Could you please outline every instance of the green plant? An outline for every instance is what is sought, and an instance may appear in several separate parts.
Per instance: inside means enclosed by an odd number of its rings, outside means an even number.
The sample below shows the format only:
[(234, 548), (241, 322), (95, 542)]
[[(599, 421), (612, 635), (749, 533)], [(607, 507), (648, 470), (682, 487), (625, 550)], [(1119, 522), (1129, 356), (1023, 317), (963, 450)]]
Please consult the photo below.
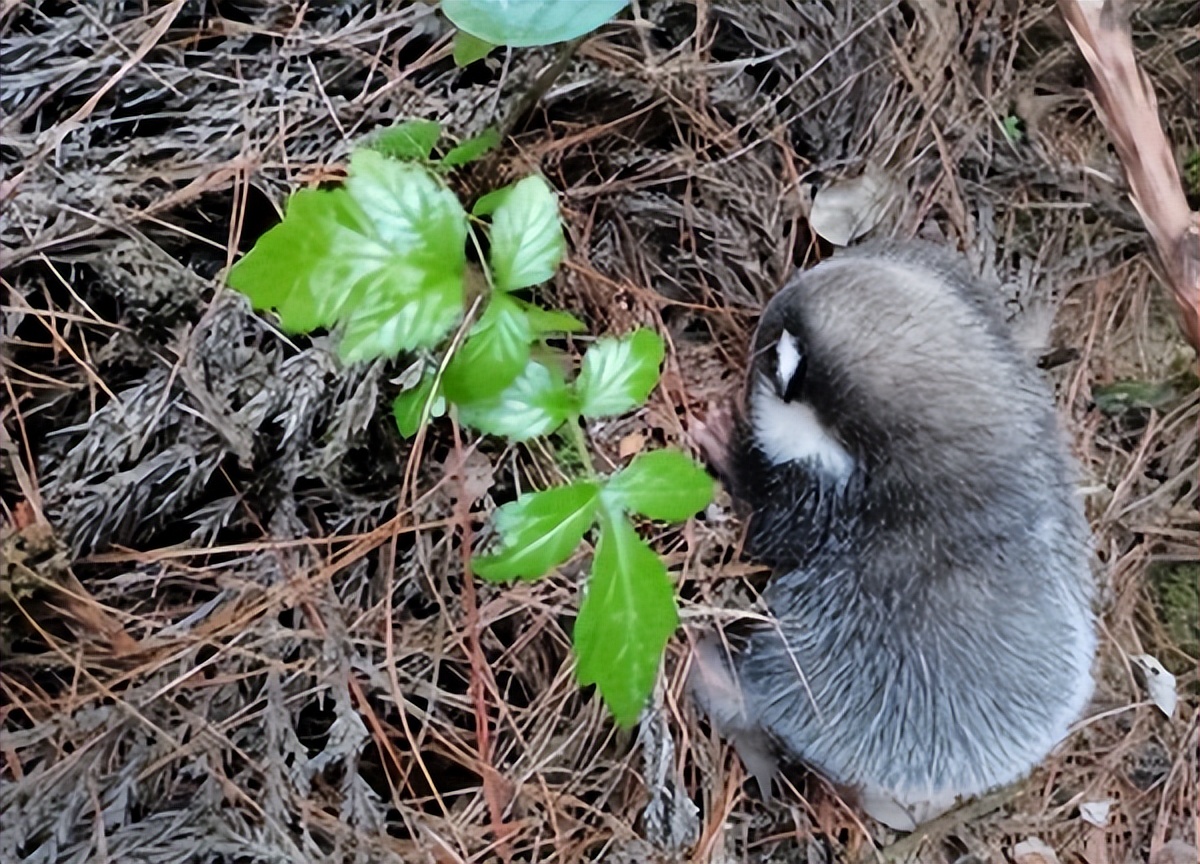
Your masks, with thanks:
[[(593, 467), (580, 419), (620, 415), (643, 403), (656, 385), (664, 352), (663, 339), (648, 329), (596, 340), (583, 355), (578, 376), (569, 381), (570, 356), (547, 343), (547, 337), (583, 331), (585, 325), (567, 312), (539, 307), (516, 293), (551, 279), (560, 264), (566, 247), (556, 196), (544, 179), (533, 175), (482, 196), (468, 214), (442, 177), (448, 170), (477, 157), (496, 143), (494, 133), (467, 140), (435, 159), (440, 125), (413, 119), (383, 132), (351, 155), (347, 180), (341, 189), (296, 191), (289, 200), (282, 223), (268, 231), (230, 271), (228, 283), (260, 309), (275, 309), (285, 331), (337, 328), (340, 357), (349, 362), (416, 352), (420, 358), (408, 387), (392, 403), (400, 434), (411, 437), (431, 418), (452, 409), (464, 425), (517, 442), (562, 431), (577, 451), (580, 475), (565, 485), (526, 494), (498, 509), (493, 518), (499, 548), (473, 558), (472, 571), (491, 582), (539, 578), (569, 559), (590, 532), (596, 531), (596, 550), (573, 634), (579, 681), (596, 686), (619, 723), (635, 721), (652, 687), (664, 647), (679, 620), (673, 590), (663, 561), (637, 534), (631, 516), (678, 523), (706, 507), (714, 486), (706, 472), (685, 454), (670, 449), (645, 453), (611, 475), (603, 476)], [(477, 297), (466, 296), (467, 242), (482, 251), (481, 233), (488, 238), (488, 254), (478, 256), (487, 288)], [(468, 331), (460, 346), (450, 337), (460, 326)]]
[(454, 60), (461, 67), (485, 56), (497, 45), (516, 47), (540, 46), (573, 40), (597, 28), (613, 17), (628, 5), (627, 0), (507, 0), (442, 0), (441, 10), (458, 29), (454, 43)]
[(1023, 140), (1024, 136), (1023, 128), (1024, 124), (1018, 116), (1009, 113), (1002, 121), (1002, 131), (1007, 141), (1012, 145), (1018, 144)]

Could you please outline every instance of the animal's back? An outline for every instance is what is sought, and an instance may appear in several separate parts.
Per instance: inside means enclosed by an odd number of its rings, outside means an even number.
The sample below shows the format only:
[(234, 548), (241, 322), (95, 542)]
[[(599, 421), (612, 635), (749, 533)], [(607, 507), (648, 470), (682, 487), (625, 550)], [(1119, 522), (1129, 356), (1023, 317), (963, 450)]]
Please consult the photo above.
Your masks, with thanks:
[[(806, 568), (781, 575), (765, 594), (780, 629), (755, 632), (741, 658), (737, 673), (749, 682), (747, 711), (794, 757), (810, 762), (836, 781), (862, 789), (871, 814), (904, 828), (904, 819), (887, 818), (887, 798), (906, 803), (915, 823), (951, 805), (957, 797), (975, 795), (1019, 778), (1042, 759), (1066, 734), (1091, 694), (1089, 671), (1094, 645), (1086, 591), (1059, 578), (1037, 579), (1048, 567), (1079, 568), (1079, 536), (1045, 516), (1022, 533), (1011, 530), (980, 549), (981, 557), (1007, 558), (1006, 567), (1023, 568), (1030, 577), (1003, 583), (965, 561), (932, 560), (924, 549), (874, 555), (874, 546), (905, 541), (884, 530), (874, 537), (849, 535), (840, 549), (823, 551)], [(914, 558), (925, 561), (923, 571), (908, 570)], [(976, 588), (964, 583), (978, 576)]]

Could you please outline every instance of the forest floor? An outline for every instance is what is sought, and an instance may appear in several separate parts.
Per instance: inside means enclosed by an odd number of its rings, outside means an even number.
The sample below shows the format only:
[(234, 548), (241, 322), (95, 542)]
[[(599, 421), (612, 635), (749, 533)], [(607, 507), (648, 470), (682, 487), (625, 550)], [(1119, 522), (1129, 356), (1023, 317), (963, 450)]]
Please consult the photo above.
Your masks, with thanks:
[[(0, 862), (599, 861), (826, 862), (887, 860), (1171, 864), (1196, 844), (1200, 535), (1196, 512), (1200, 389), (1117, 162), (1088, 99), (1084, 65), (1054, 6), (1029, 0), (759, 3), (646, 0), (582, 43), (539, 100), (525, 98), (560, 49), (516, 49), (460, 70), (451, 60), (451, 28), (433, 6), (415, 3), (97, 0), (90, 3), (4, 2), (0, 54), (0, 245), (3, 249), (0, 632)], [(594, 692), (575, 685), (568, 645), (582, 563), (513, 588), (464, 584), (452, 509), (464, 493), (480, 523), (495, 506), (565, 470), (551, 451), (482, 443), (460, 461), (449, 424), (435, 424), (419, 452), (398, 436), (388, 409), (403, 362), (340, 366), (326, 337), (288, 338), (223, 285), (223, 272), (274, 222), (289, 191), (340, 177), (356, 139), (407, 116), (436, 119), (456, 138), (499, 124), (509, 136), (458, 180), (463, 198), (537, 170), (561, 193), (571, 253), (545, 297), (601, 333), (652, 325), (669, 339), (663, 383), (643, 411), (589, 428), (602, 464), (646, 441), (688, 444), (687, 426), (735, 388), (757, 311), (792, 271), (832, 253), (808, 224), (813, 191), (870, 172), (894, 190), (873, 234), (937, 237), (964, 250), (1044, 338), (1039, 355), (1072, 441), (1096, 541), (1103, 621), (1096, 701), (1069, 740), (1019, 789), (904, 840), (853, 812), (814, 780), (763, 801), (728, 746), (697, 718), (680, 682), (687, 642), (723, 607), (745, 605), (764, 575), (738, 554), (740, 528), (724, 496), (701, 518), (652, 538), (680, 587), (684, 624), (669, 648), (657, 715), (633, 734), (615, 729)], [(1200, 6), (1189, 0), (1137, 4), (1133, 34), (1194, 207), (1200, 202)], [(1169, 719), (1151, 702), (1132, 656), (1150, 654), (1176, 675), (1179, 704)]]

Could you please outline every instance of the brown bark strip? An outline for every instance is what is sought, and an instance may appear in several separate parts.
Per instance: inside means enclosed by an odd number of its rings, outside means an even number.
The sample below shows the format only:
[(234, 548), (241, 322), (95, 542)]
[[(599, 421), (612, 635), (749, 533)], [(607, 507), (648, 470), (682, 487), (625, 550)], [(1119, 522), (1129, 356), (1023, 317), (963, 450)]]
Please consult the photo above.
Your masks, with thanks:
[(462, 601), (465, 614), (466, 647), (471, 673), (468, 692), (474, 707), (476, 742), (481, 769), (481, 784), (490, 819), (493, 838), (492, 851), (506, 864), (514, 860), (511, 839), (517, 826), (504, 820), (504, 813), (512, 799), (514, 791), (492, 763), (491, 719), (485, 690), (495, 691), (495, 681), (482, 649), (480, 635), (482, 628), (470, 559), (473, 535), (469, 510), (473, 500), (466, 489), (464, 467), (465, 461), (460, 430), (456, 421), (453, 426), (454, 438), (454, 457), (457, 463), (460, 493), (454, 505), (455, 518), (459, 525), (463, 567)]
[(1130, 195), (1151, 237), (1179, 312), (1182, 329), (1191, 346), (1200, 353), (1200, 218), (1187, 205), (1170, 144), (1160, 124), (1153, 87), (1138, 65), (1134, 54), (1126, 5), (1122, 0), (1059, 0), (1059, 7), (1094, 77), (1093, 94), (1096, 108), (1116, 150), (1130, 186)]

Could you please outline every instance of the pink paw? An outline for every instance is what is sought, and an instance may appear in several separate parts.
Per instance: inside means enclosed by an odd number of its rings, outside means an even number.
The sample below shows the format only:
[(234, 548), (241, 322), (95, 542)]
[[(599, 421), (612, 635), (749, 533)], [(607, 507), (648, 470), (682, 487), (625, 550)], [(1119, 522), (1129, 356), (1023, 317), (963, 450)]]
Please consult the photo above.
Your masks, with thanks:
[(725, 404), (710, 409), (705, 419), (696, 419), (689, 428), (689, 435), (694, 445), (699, 451), (704, 462), (720, 477), (728, 477), (731, 466), (731, 442), (734, 430), (734, 421), (732, 412)]

